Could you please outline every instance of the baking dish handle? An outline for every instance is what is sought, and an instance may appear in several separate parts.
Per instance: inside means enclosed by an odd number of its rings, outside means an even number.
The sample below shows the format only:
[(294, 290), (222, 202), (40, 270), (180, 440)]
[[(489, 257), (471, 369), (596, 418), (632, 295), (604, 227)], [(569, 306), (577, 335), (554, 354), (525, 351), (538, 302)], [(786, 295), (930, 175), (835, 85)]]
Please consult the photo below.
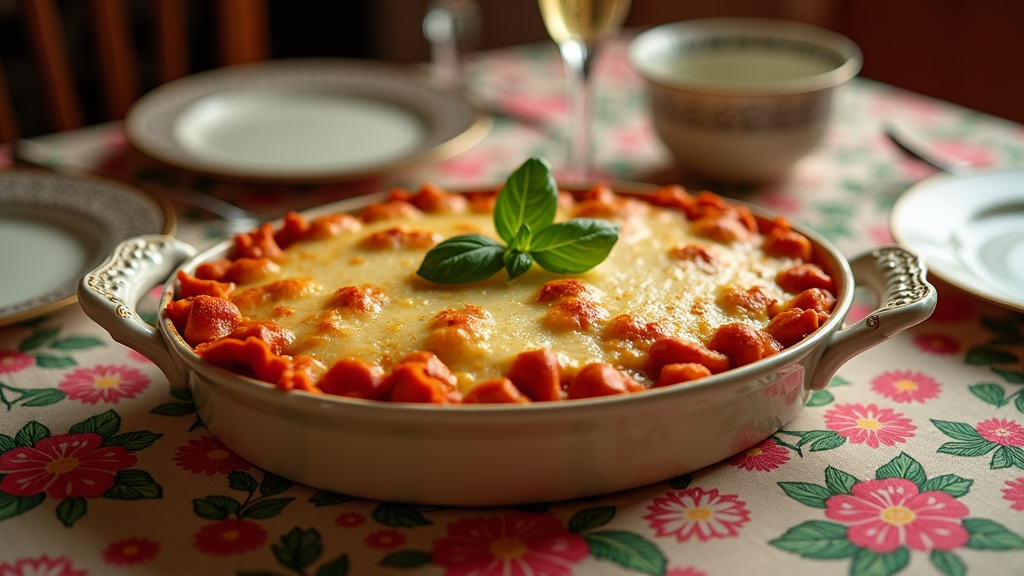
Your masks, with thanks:
[(897, 246), (886, 246), (863, 254), (850, 262), (856, 284), (868, 288), (880, 297), (880, 307), (855, 324), (837, 331), (833, 336), (819, 362), (811, 382), (811, 388), (816, 391), (825, 388), (839, 367), (852, 357), (890, 338), (897, 333), (927, 319), (935, 309), (937, 298), (936, 289), (926, 281), (926, 268), (920, 257), (915, 254)]
[(86, 314), (109, 333), (113, 339), (141, 353), (156, 364), (166, 375), (172, 386), (179, 388), (187, 386), (184, 367), (167, 347), (158, 330), (144, 321), (135, 309), (142, 297), (152, 288), (163, 283), (178, 266), (196, 254), (195, 247), (169, 236), (159, 235), (145, 235), (122, 241), (105, 262), (82, 278), (77, 289), (80, 304)]

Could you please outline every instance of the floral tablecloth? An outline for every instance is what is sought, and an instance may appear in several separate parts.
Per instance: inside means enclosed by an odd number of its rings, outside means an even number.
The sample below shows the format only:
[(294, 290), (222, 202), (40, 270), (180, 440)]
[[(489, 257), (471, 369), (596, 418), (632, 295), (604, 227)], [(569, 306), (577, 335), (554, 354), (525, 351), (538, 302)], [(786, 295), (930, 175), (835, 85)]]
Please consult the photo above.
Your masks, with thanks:
[[(115, 343), (77, 307), (0, 331), (0, 575), (171, 574), (423, 574), (480, 575), (643, 574), (679, 576), (743, 574), (1024, 574), (1024, 318), (937, 282), (941, 299), (931, 319), (846, 363), (826, 390), (814, 393), (798, 417), (757, 446), (704, 470), (631, 491), (582, 500), (493, 509), (457, 509), (368, 501), (308, 488), (264, 472), (235, 456), (205, 429), (188, 394), (170, 389), (161, 371), (139, 354)], [(789, 181), (772, 188), (724, 191), (812, 226), (850, 255), (891, 241), (886, 215), (897, 196), (933, 170), (903, 156), (882, 136), (882, 121), (896, 120), (963, 158), (996, 166), (1024, 166), (1024, 129), (1019, 125), (860, 78), (839, 89), (833, 123), (824, 145), (799, 165)], [(35, 158), (61, 169), (95, 168), (143, 179), (176, 181), (269, 215), (379, 189), (428, 181), (455, 187), (493, 185), (531, 155), (544, 155), (557, 165), (565, 158), (563, 72), (553, 45), (538, 45), (478, 54), (468, 63), (468, 88), (482, 100), (538, 122), (522, 123), (499, 117), (483, 142), (453, 159), (374, 180), (333, 185), (293, 187), (240, 185), (166, 172), (129, 150), (118, 123), (36, 139)], [(608, 44), (596, 64), (595, 161), (608, 178), (670, 183), (676, 176), (647, 119), (642, 85), (624, 61), (624, 40)], [(180, 206), (179, 237), (202, 247), (216, 240), (219, 222), (193, 208)], [(871, 310), (867, 300), (857, 303), (853, 319)]]

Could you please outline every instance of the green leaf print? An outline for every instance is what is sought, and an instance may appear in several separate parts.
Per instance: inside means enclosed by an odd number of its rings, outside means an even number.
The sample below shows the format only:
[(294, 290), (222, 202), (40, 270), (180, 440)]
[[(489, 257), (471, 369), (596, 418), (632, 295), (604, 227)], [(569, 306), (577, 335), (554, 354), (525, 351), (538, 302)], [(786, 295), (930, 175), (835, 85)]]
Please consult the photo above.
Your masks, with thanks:
[(576, 513), (570, 520), (568, 524), (569, 531), (576, 534), (601, 527), (609, 522), (615, 517), (616, 511), (616, 506), (605, 506), (599, 507), (589, 508)]
[(40, 407), (54, 404), (66, 398), (66, 393), (58, 389), (34, 389), (30, 390), (21, 390), (21, 396), (15, 402), (24, 407)]
[(948, 474), (929, 479), (919, 487), (921, 492), (937, 490), (945, 492), (956, 498), (966, 495), (974, 481), (954, 474)]
[(229, 497), (217, 495), (212, 495), (205, 498), (194, 499), (192, 502), (194, 513), (202, 518), (216, 521), (225, 520), (237, 513), (242, 505), (236, 500)]
[(8, 451), (14, 449), (17, 445), (14, 438), (10, 436), (4, 434), (0, 434), (0, 454)]
[(35, 355), (36, 364), (41, 368), (58, 369), (72, 367), (77, 365), (77, 363), (73, 358), (60, 356), (41, 355)]
[(962, 523), (970, 536), (966, 546), (973, 549), (992, 550), (1007, 550), (1024, 548), (1024, 538), (991, 520), (979, 518), (966, 518)]
[(850, 474), (832, 467), (828, 466), (825, 471), (826, 486), (832, 495), (846, 494), (852, 494), (852, 486), (858, 482), (857, 478)]
[(380, 565), (400, 568), (416, 568), (431, 563), (432, 559), (429, 552), (409, 549), (411, 550), (403, 550), (389, 554), (380, 561)]
[(306, 530), (295, 527), (287, 534), (281, 537), (280, 544), (272, 545), (272, 551), (279, 563), (298, 572), (303, 573), (305, 568), (314, 562), (323, 553), (323, 546), (319, 532), (313, 528)]
[(260, 493), (264, 496), (270, 496), (282, 493), (293, 486), (294, 482), (280, 477), (269, 472), (265, 472), (260, 487)]
[(103, 494), (104, 498), (123, 500), (156, 499), (162, 497), (162, 488), (147, 471), (135, 469), (126, 469), (118, 471), (115, 477), (115, 484)]
[(1008, 401), (1004, 399), (1005, 395), (1005, 391), (1002, 386), (991, 383), (980, 383), (967, 387), (972, 394), (986, 403), (998, 407), (1005, 405)]
[(920, 486), (927, 480), (923, 467), (915, 460), (905, 453), (904, 452), (876, 471), (876, 479), (895, 478), (900, 478), (909, 480)]
[(279, 515), (287, 504), (294, 500), (294, 496), (287, 498), (275, 498), (264, 500), (256, 501), (241, 512), (240, 518), (263, 519), (270, 518)]
[(57, 516), (66, 527), (72, 527), (77, 520), (84, 516), (87, 511), (87, 501), (83, 498), (66, 498), (60, 502), (56, 509)]
[(968, 457), (975, 457), (985, 455), (999, 446), (982, 438), (977, 440), (968, 442), (948, 442), (939, 447), (937, 452), (947, 454)]
[(34, 332), (33, 334), (23, 341), (19, 348), (19, 352), (29, 352), (44, 347), (48, 342), (56, 337), (60, 331), (59, 329), (46, 329)]
[(1014, 384), (1024, 384), (1024, 372), (1012, 370), (1008, 370), (997, 368), (991, 368), (991, 370), (1005, 379), (1007, 383)]
[(909, 563), (910, 555), (907, 547), (900, 547), (895, 552), (880, 554), (863, 548), (855, 555), (849, 571), (851, 576), (890, 576), (903, 569)]
[(936, 420), (933, 419), (932, 422), (936, 427), (946, 435), (957, 440), (971, 441), (983, 439), (974, 427), (964, 423)]
[(1000, 469), (1012, 467), (1024, 468), (1024, 449), (1014, 446), (1000, 446), (994, 453), (990, 463), (990, 469)]
[(1015, 400), (1014, 404), (1017, 410), (1023, 414), (1024, 414), (1024, 395), (1019, 395)]
[(846, 537), (847, 527), (836, 523), (825, 521), (808, 521), (790, 529), (780, 537), (769, 542), (771, 545), (807, 558), (824, 559), (838, 559), (850, 557), (858, 553), (861, 549), (850, 542)]
[(252, 494), (258, 488), (259, 484), (253, 476), (245, 472), (236, 470), (228, 473), (229, 487), (234, 490), (243, 491)]
[(81, 350), (104, 345), (103, 341), (93, 337), (84, 336), (78, 337), (71, 337), (56, 341), (49, 348), (56, 350)]
[(428, 525), (434, 523), (422, 515), (418, 509), (411, 505), (396, 503), (382, 503), (373, 511), (372, 516), (378, 523), (392, 527), (412, 527)]
[(830, 490), (819, 485), (803, 482), (778, 482), (778, 484), (788, 496), (807, 506), (824, 509), (826, 506), (825, 500), (834, 495)]
[(23, 447), (32, 447), (37, 442), (51, 435), (50, 430), (45, 426), (35, 421), (30, 421), (17, 433), (14, 439), (17, 445)]
[(327, 491), (320, 491), (313, 495), (309, 500), (309, 502), (314, 503), (316, 507), (336, 505), (348, 502), (354, 499), (350, 496)]
[(24, 497), (11, 495), (0, 492), (0, 520), (17, 516), (34, 508), (44, 501), (46, 497), (45, 492), (41, 492), (31, 496)]
[(111, 410), (104, 413), (91, 417), (84, 421), (74, 425), (69, 429), (69, 433), (95, 433), (101, 435), (105, 440), (116, 434), (120, 428), (121, 424), (121, 417), (115, 412)]
[(156, 407), (150, 411), (151, 413), (166, 416), (178, 417), (194, 413), (197, 411), (196, 406), (191, 403), (167, 403)]
[(658, 547), (637, 534), (623, 531), (600, 531), (584, 535), (591, 554), (596, 558), (609, 561), (620, 565), (624, 567), (656, 576), (662, 576), (665, 572), (667, 560)]
[(933, 565), (942, 573), (947, 576), (964, 576), (966, 573), (966, 567), (961, 559), (953, 552), (937, 550), (933, 550), (930, 555), (930, 559)]
[(1004, 364), (1015, 363), (1018, 361), (1016, 355), (988, 345), (976, 347), (970, 350), (966, 356), (965, 363), (968, 364), (982, 366), (988, 366), (996, 364)]
[(122, 446), (129, 450), (134, 451), (141, 450), (150, 446), (163, 435), (147, 431), (138, 431), (114, 435), (103, 444), (109, 446)]
[(805, 405), (809, 407), (817, 407), (826, 405), (832, 403), (834, 400), (834, 395), (830, 392), (826, 390), (814, 391)]

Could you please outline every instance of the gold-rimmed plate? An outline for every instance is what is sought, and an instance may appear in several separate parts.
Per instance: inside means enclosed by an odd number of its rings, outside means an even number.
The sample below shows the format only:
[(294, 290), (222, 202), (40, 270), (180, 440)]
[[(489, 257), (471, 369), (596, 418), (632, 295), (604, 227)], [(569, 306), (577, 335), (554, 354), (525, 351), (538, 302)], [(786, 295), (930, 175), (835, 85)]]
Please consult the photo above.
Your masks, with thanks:
[(134, 236), (151, 233), (173, 234), (176, 227), (174, 212), (169, 204), (134, 186), (108, 179), (68, 176), (42, 170), (9, 170), (0, 172), (0, 310), (0, 327), (53, 313), (77, 302), (76, 287), (81, 277), (102, 262), (119, 242)]
[(435, 89), (411, 69), (378, 62), (328, 58), (320, 59), (282, 59), (212, 70), (176, 80), (147, 93), (129, 110), (125, 122), (127, 137), (139, 150), (164, 163), (216, 177), (257, 182), (299, 183), (337, 181), (370, 176), (399, 168), (449, 158), (476, 144), (488, 132), (492, 120), (460, 95)]

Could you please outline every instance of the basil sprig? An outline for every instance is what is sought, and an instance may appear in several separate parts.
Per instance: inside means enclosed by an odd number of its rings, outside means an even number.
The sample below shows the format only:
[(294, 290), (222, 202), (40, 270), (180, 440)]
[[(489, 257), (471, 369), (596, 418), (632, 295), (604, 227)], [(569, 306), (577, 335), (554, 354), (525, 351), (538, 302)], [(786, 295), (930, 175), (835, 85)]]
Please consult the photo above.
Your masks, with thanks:
[(557, 273), (583, 273), (605, 260), (618, 238), (619, 227), (601, 219), (579, 218), (556, 224), (554, 220), (558, 206), (558, 190), (548, 162), (541, 158), (530, 158), (509, 177), (497, 197), (493, 215), (496, 232), (505, 244), (478, 234), (460, 235), (441, 242), (427, 253), (416, 274), (432, 282), (444, 284), (463, 284), (483, 280), (505, 268), (510, 281), (527, 272), (535, 262), (545, 269)]

